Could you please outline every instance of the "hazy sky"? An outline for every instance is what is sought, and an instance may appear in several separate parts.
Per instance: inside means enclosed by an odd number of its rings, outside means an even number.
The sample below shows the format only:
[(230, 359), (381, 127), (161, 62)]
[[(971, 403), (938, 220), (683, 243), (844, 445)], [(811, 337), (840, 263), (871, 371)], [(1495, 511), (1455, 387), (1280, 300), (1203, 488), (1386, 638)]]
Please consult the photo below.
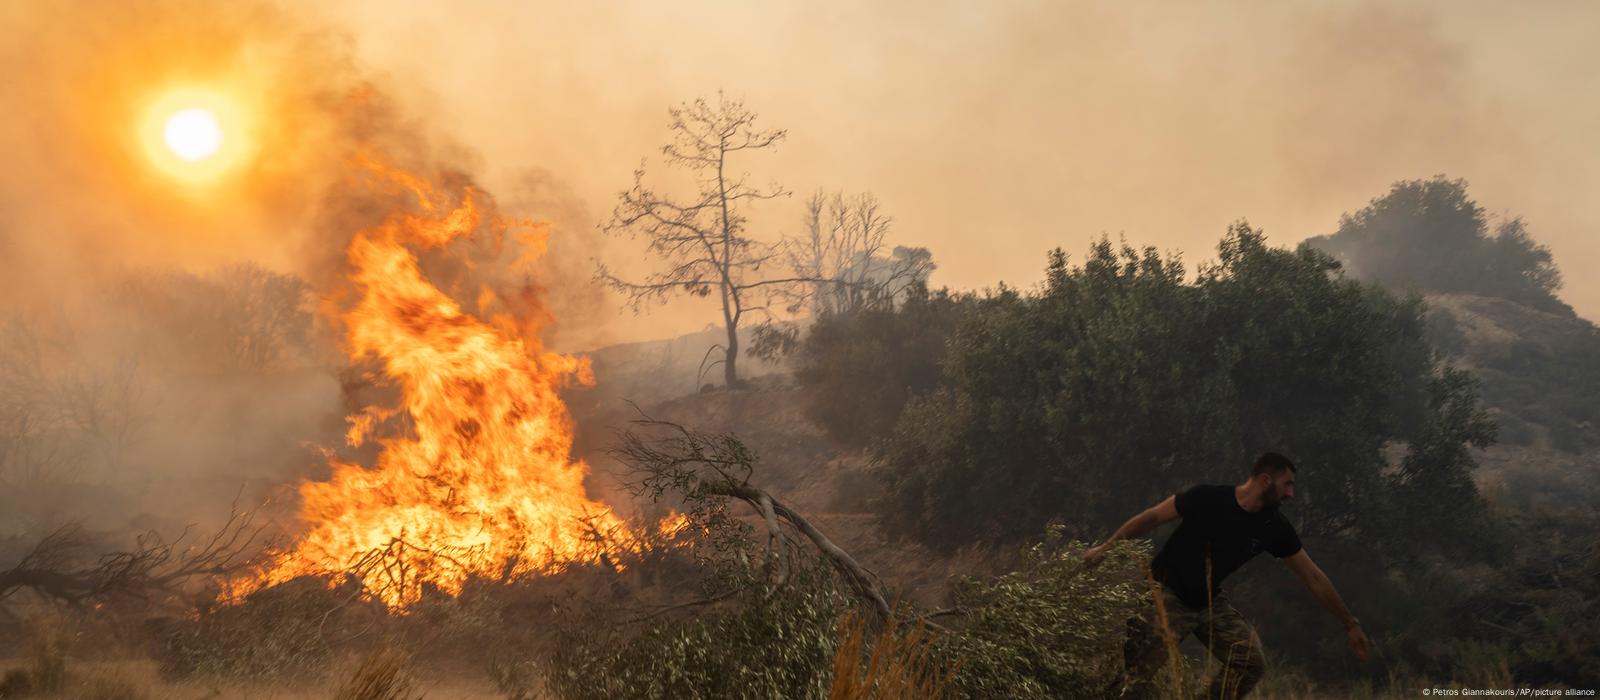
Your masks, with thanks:
[[(419, 112), (437, 115), (452, 133), (477, 151), (492, 181), (506, 184), (531, 167), (563, 179), (594, 218), (602, 217), (640, 159), (653, 154), (665, 135), (667, 105), (720, 89), (744, 99), (771, 126), (787, 128), (791, 137), (774, 156), (747, 163), (757, 178), (775, 178), (802, 195), (818, 187), (873, 191), (895, 216), (898, 241), (931, 246), (940, 267), (935, 282), (961, 287), (1038, 282), (1050, 246), (1078, 253), (1101, 232), (1182, 252), (1190, 263), (1210, 258), (1229, 221), (1245, 216), (1281, 245), (1335, 229), (1340, 213), (1359, 208), (1394, 181), (1441, 174), (1468, 179), (1472, 193), (1491, 213), (1523, 216), (1566, 273), (1565, 299), (1590, 318), (1600, 313), (1600, 281), (1586, 274), (1597, 243), (1600, 125), (1600, 3), (1355, 3), (779, 2), (411, 3), (353, 0), (333, 14), (354, 32), (358, 54), (369, 67), (395, 77)], [(798, 197), (756, 213), (755, 231), (773, 234), (796, 229)], [(639, 328), (696, 328), (697, 320), (661, 314)]]
[[(338, 0), (330, 4), (265, 0), (38, 0), (0, 5), (0, 310), (84, 306), (76, 353), (100, 361), (128, 342), (116, 302), (125, 272), (184, 267), (199, 272), (247, 260), (303, 276), (326, 303), (350, 290), (339, 274), (350, 236), (415, 203), (362, 189), (350, 156), (375, 149), (388, 161), (454, 188), (477, 174), (507, 211), (555, 224), (540, 273), (557, 326), (543, 334), (552, 348), (570, 351), (697, 330), (720, 318), (704, 300), (633, 317), (591, 285), (595, 256), (623, 270), (642, 270), (638, 248), (596, 232), (642, 158), (655, 170), (671, 104), (724, 90), (791, 135), (776, 152), (739, 164), (759, 181), (777, 179), (799, 194), (752, 212), (752, 233), (767, 240), (797, 230), (804, 195), (819, 188), (874, 192), (896, 221), (893, 242), (931, 247), (939, 268), (933, 282), (963, 288), (1037, 284), (1052, 246), (1080, 255), (1102, 232), (1206, 261), (1230, 222), (1244, 216), (1282, 246), (1334, 230), (1341, 213), (1358, 209), (1398, 180), (1444, 175), (1470, 180), (1474, 197), (1496, 216), (1523, 216), (1536, 239), (1550, 247), (1568, 282), (1562, 296), (1588, 318), (1600, 318), (1600, 280), (1587, 273), (1600, 248), (1600, 162), (1600, 3), (1060, 2), (538, 2)], [(332, 373), (318, 371), (272, 388), (190, 381), (161, 389), (168, 412), (143, 444), (154, 473), (302, 474), (322, 462), (280, 447), (338, 427), (349, 398)], [(150, 165), (163, 113), (150, 100), (191, 83), (218, 90), (252, 119), (249, 166), (190, 189)], [(457, 282), (517, 290), (521, 267), (473, 260), (452, 268)], [(239, 457), (244, 448), (270, 456), (258, 462)]]
[[(84, 1), (0, 7), (17, 40), (0, 48), (13, 79), (0, 92), (11, 104), (41, 103), (0, 116), (0, 133), (14, 165), (0, 177), (0, 229), (11, 227), (13, 251), (42, 255), (62, 245), (44, 231), (126, 228), (121, 239), (79, 235), (68, 255), (98, 255), (133, 264), (172, 259), (195, 267), (245, 256), (292, 268), (312, 235), (292, 232), (324, 198), (317, 149), (340, 117), (307, 112), (367, 80), (402, 106), (382, 127), (481, 174), (507, 209), (556, 223), (550, 249), (558, 347), (570, 349), (694, 330), (718, 319), (708, 306), (674, 305), (639, 318), (597, 305), (589, 284), (595, 255), (623, 269), (641, 269), (637, 249), (595, 232), (642, 158), (655, 170), (671, 104), (724, 90), (790, 134), (778, 150), (741, 164), (759, 181), (776, 179), (798, 194), (752, 212), (752, 232), (767, 239), (797, 229), (803, 195), (819, 188), (874, 192), (895, 219), (894, 242), (929, 246), (939, 266), (934, 283), (969, 288), (1040, 281), (1047, 249), (1060, 245), (1077, 256), (1102, 232), (1181, 253), (1189, 264), (1209, 259), (1228, 223), (1244, 216), (1282, 246), (1335, 229), (1340, 213), (1356, 210), (1396, 181), (1440, 174), (1468, 179), (1477, 200), (1496, 216), (1519, 215), (1553, 252), (1568, 282), (1562, 296), (1587, 317), (1600, 316), (1600, 281), (1585, 274), (1597, 243), (1600, 127), (1600, 3), (1060, 2), (537, 2), (342, 0), (332, 5), (284, 2), (279, 13), (186, 0), (159, 0), (132, 6)], [(71, 76), (111, 76), (124, 92), (142, 89), (141, 67), (166, 54), (191, 57), (188, 70), (206, 68), (206, 56), (228, 55), (232, 74), (270, 73), (284, 103), (300, 104), (293, 123), (274, 124), (274, 141), (295, 149), (267, 197), (183, 225), (234, 230), (171, 235), (173, 223), (127, 208), (126, 177), (93, 162), (100, 151), (52, 137), (108, 129), (114, 115), (81, 110), (97, 94)], [(226, 51), (253, 33), (265, 35), (250, 51)], [(301, 30), (319, 34), (311, 45), (294, 38)]]

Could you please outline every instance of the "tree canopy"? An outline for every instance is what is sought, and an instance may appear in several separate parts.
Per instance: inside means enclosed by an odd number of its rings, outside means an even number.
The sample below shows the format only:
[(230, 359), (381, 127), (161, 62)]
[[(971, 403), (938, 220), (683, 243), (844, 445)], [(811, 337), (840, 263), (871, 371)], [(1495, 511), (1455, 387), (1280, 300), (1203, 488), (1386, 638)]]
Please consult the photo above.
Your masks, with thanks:
[(1572, 310), (1555, 296), (1562, 280), (1549, 250), (1533, 240), (1521, 218), (1508, 218), (1494, 225), (1482, 206), (1468, 196), (1466, 180), (1436, 178), (1396, 182), (1387, 195), (1373, 199), (1367, 207), (1342, 217), (1337, 232), (1309, 239), (1306, 243), (1328, 252), (1349, 266), (1350, 273), (1399, 289), (1471, 293), (1508, 299), (1544, 310), (1572, 315)]
[[(1253, 456), (1269, 449), (1290, 455), (1300, 467), (1304, 496), (1293, 512), (1303, 533), (1315, 537), (1366, 531), (1370, 537), (1387, 537), (1370, 525), (1394, 518), (1404, 490), (1439, 489), (1422, 500), (1458, 514), (1441, 521), (1408, 523), (1429, 532), (1459, 521), (1478, 503), (1468, 475), (1472, 462), (1467, 447), (1492, 441), (1493, 425), (1481, 408), (1471, 377), (1441, 364), (1426, 340), (1423, 304), (1341, 276), (1338, 263), (1321, 251), (1271, 249), (1260, 231), (1240, 222), (1220, 242), (1220, 258), (1189, 283), (1178, 260), (1101, 239), (1081, 266), (1072, 266), (1062, 251), (1051, 253), (1047, 283), (1033, 294), (1005, 291), (978, 302), (980, 309), (963, 317), (949, 344), (943, 389), (913, 401), (878, 455), (886, 490), (886, 524), (898, 532), (944, 547), (979, 539), (1029, 536), (1057, 517), (1088, 537), (1189, 484), (1240, 479)], [(1399, 464), (1389, 464), (1384, 449), (1392, 443), (1409, 447)]]

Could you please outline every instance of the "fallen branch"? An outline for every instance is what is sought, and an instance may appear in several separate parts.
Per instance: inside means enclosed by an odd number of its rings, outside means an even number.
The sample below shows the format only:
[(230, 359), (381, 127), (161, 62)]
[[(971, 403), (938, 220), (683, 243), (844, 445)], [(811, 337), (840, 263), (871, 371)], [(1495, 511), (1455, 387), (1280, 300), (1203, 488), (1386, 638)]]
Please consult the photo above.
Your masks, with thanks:
[(703, 502), (710, 498), (731, 498), (748, 504), (766, 525), (768, 538), (764, 564), (769, 577), (778, 586), (786, 580), (779, 572), (783, 538), (780, 521), (802, 534), (872, 609), (881, 622), (889, 620), (892, 610), (874, 576), (805, 517), (763, 489), (750, 484), (756, 456), (741, 442), (730, 435), (706, 435), (670, 422), (645, 418), (633, 423), (666, 433), (648, 438), (634, 431), (622, 432), (619, 446), (611, 453), (631, 468), (636, 478), (631, 484), (637, 494), (658, 498), (670, 491), (690, 502)]
[(880, 617), (880, 621), (887, 620), (892, 611), (877, 585), (872, 574), (865, 569), (846, 552), (835, 544), (806, 519), (773, 497), (767, 491), (748, 485), (723, 481), (719, 482), (703, 482), (698, 490), (701, 494), (726, 496), (741, 499), (759, 511), (763, 510), (763, 503), (780, 518), (805, 535), (862, 597), (866, 599)]
[(0, 572), (0, 601), (24, 590), (77, 607), (90, 603), (116, 599), (150, 600), (155, 595), (172, 593), (180, 583), (198, 577), (224, 577), (243, 571), (252, 564), (264, 526), (255, 525), (253, 513), (238, 510), (236, 501), (227, 521), (208, 540), (193, 546), (184, 546), (194, 528), (190, 527), (169, 543), (154, 531), (139, 534), (132, 549), (93, 554), (99, 542), (76, 524), (63, 525), (42, 538), (11, 567)]

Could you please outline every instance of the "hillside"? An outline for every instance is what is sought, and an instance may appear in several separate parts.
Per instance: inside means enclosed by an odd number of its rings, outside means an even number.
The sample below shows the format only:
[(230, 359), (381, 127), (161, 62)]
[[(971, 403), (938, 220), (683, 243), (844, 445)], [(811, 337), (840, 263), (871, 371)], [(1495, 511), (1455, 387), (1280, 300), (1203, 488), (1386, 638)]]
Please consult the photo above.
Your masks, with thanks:
[[(565, 399), (577, 414), (606, 409), (614, 404), (632, 402), (641, 406), (652, 405), (698, 392), (708, 384), (719, 382), (722, 376), (720, 364), (715, 364), (726, 337), (721, 327), (709, 326), (704, 330), (667, 339), (618, 344), (578, 353), (590, 358), (597, 384), (584, 390), (569, 392)], [(764, 361), (745, 353), (739, 359), (740, 375), (747, 378), (759, 377), (783, 369), (780, 365)], [(745, 330), (739, 335), (742, 346), (748, 349), (754, 335)]]
[(1434, 341), (1456, 365), (1472, 370), (1482, 383), (1483, 398), (1500, 427), (1499, 443), (1481, 454), (1478, 481), (1488, 494), (1509, 504), (1572, 507), (1592, 512), (1600, 512), (1600, 432), (1596, 426), (1597, 402), (1596, 385), (1600, 380), (1600, 332), (1590, 321), (1574, 316), (1544, 311), (1504, 299), (1466, 294), (1429, 294), (1427, 298)]

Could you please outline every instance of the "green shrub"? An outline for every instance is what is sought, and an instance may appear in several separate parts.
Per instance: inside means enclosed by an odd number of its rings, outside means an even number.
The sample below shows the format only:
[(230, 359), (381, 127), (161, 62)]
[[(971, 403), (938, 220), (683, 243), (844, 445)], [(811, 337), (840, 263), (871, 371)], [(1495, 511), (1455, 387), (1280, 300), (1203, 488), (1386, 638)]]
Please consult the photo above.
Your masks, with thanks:
[[(1235, 479), (1264, 450), (1282, 451), (1301, 465), (1300, 485), (1316, 499), (1300, 512), (1303, 535), (1342, 533), (1399, 505), (1370, 495), (1413, 482), (1457, 483), (1473, 465), (1470, 453), (1450, 446), (1487, 444), (1493, 430), (1468, 377), (1437, 363), (1426, 339), (1420, 298), (1399, 299), (1374, 286), (1339, 278), (1335, 261), (1313, 250), (1271, 249), (1260, 232), (1240, 223), (1219, 245), (1219, 261), (1190, 282), (1178, 261), (1101, 239), (1079, 266), (1070, 266), (1062, 252), (1053, 253), (1043, 289), (1031, 294), (1004, 293), (979, 301), (962, 318), (945, 358), (945, 388), (915, 400), (876, 454), (885, 494), (879, 507), (886, 528), (934, 547), (953, 549), (974, 541), (1020, 541), (1060, 516), (1074, 535), (1099, 537), (1133, 513), (1191, 484)], [(1451, 490), (1441, 506), (1461, 510), (1394, 541), (1396, 547), (1443, 537), (1476, 506), (1476, 494)], [(1386, 474), (1385, 444), (1430, 440), (1430, 451), (1414, 451), (1402, 475)]]
[(1437, 176), (1431, 179), (1396, 182), (1387, 194), (1374, 200), (1364, 209), (1342, 217), (1337, 233), (1308, 239), (1307, 244), (1330, 253), (1349, 265), (1353, 273), (1397, 290), (1414, 289), (1468, 293), (1504, 298), (1546, 311), (1571, 316), (1574, 312), (1554, 295), (1562, 281), (1549, 249), (1533, 241), (1521, 219), (1504, 220), (1490, 233), (1490, 221), (1483, 208), (1468, 196), (1466, 182)]
[(1083, 543), (1065, 541), (1060, 527), (1051, 527), (1044, 541), (1026, 549), (1019, 569), (991, 580), (964, 579), (956, 593), (957, 609), (962, 613), (955, 631), (938, 639), (937, 655), (959, 666), (949, 693), (954, 697), (983, 698), (1099, 698), (1122, 679), (1126, 623), (1148, 600), (1148, 585), (1142, 571), (1148, 560), (1148, 546), (1139, 543), (1114, 547), (1097, 567), (1085, 568), (1082, 562)]
[(825, 315), (816, 321), (798, 347), (796, 377), (809, 392), (807, 415), (833, 438), (850, 446), (860, 446), (889, 433), (910, 398), (930, 391), (939, 385), (946, 344), (970, 298), (916, 287), (901, 305), (868, 307), (853, 312)]
[(1467, 349), (1467, 338), (1453, 314), (1446, 309), (1430, 308), (1425, 317), (1427, 337), (1434, 347), (1441, 352), (1451, 355), (1459, 355)]
[(844, 607), (844, 600), (831, 584), (818, 581), (770, 589), (770, 593), (753, 592), (721, 607), (684, 620), (657, 623), (632, 636), (619, 629), (577, 625), (557, 647), (546, 684), (557, 696), (576, 700), (620, 698), (819, 698), (827, 692), (836, 642), (836, 621)]

